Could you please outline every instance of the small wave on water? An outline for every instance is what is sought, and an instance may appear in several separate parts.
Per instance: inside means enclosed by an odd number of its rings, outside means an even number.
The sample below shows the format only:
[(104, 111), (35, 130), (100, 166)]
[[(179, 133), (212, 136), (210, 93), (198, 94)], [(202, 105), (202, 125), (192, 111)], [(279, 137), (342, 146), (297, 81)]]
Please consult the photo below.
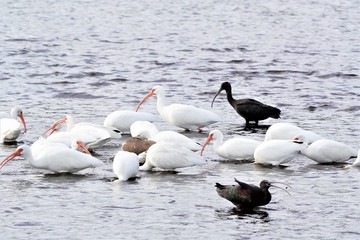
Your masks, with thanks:
[(39, 39), (35, 38), (9, 38), (11, 39), (6, 39), (3, 41), (10, 42), (36, 42), (40, 41)]
[(286, 75), (291, 74), (310, 75), (313, 75), (317, 72), (315, 71), (307, 71), (291, 70), (268, 70), (264, 72), (267, 74), (282, 74)]
[(69, 74), (66, 76), (64, 77), (69, 79), (80, 78), (78, 79), (89, 77), (101, 77), (105, 76), (110, 75), (109, 73), (99, 72), (84, 72), (80, 73), (75, 73)]
[(340, 78), (349, 79), (356, 78), (360, 77), (356, 74), (350, 73), (334, 72), (336, 73), (331, 73), (319, 75), (316, 77), (323, 79), (336, 78)]
[(104, 96), (97, 96), (87, 93), (81, 92), (81, 93), (63, 92), (61, 93), (59, 93), (53, 96), (55, 98), (64, 98), (75, 99), (73, 98), (80, 99), (89, 99), (100, 98), (104, 98)]

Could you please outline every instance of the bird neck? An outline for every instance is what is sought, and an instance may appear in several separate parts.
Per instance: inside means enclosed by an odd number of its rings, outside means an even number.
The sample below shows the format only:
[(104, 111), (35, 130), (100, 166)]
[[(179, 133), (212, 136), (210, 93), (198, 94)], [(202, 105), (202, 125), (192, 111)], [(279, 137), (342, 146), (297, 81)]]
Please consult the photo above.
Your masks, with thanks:
[(223, 143), (223, 137), (219, 136), (218, 136), (216, 140), (214, 140), (214, 149), (218, 149)]
[(225, 89), (228, 102), (231, 104), (234, 102), (235, 102), (235, 100), (232, 95), (232, 91), (231, 86), (230, 87)]
[(268, 189), (264, 189), (262, 190), (264, 194), (264, 205), (269, 203), (271, 200), (271, 196), (272, 198), (271, 194)]
[(163, 92), (161, 92), (157, 94), (157, 109), (160, 115), (163, 115), (164, 108), (168, 105), (167, 102), (165, 95)]
[(72, 117), (68, 117), (66, 123), (67, 127), (67, 131), (70, 131), (75, 125), (74, 119)]
[(32, 151), (27, 151), (23, 153), (23, 156), (25, 160), (29, 162), (30, 165), (36, 168), (42, 168), (42, 166), (41, 162), (37, 161), (38, 160), (33, 157)]
[(16, 111), (12, 109), (11, 113), (10, 114), (11, 118), (12, 118), (16, 120), (17, 120), (18, 116)]

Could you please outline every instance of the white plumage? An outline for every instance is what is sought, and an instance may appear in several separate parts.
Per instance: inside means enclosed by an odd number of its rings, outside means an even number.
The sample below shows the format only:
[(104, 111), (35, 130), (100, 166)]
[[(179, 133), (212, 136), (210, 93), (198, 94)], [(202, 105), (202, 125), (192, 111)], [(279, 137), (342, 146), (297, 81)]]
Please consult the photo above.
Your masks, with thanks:
[(302, 154), (315, 161), (322, 164), (327, 163), (337, 163), (344, 162), (348, 160), (357, 156), (357, 151), (351, 147), (343, 143), (336, 141), (328, 139), (321, 139), (314, 142), (302, 151)]
[(164, 88), (161, 86), (154, 86), (150, 91), (139, 103), (136, 110), (150, 97), (156, 94), (157, 98), (157, 109), (161, 117), (166, 121), (177, 127), (182, 128), (186, 130), (195, 130), (202, 131), (202, 128), (213, 123), (220, 121), (221, 119), (216, 113), (189, 105), (181, 104), (171, 104), (169, 105), (166, 103), (165, 92)]
[(130, 179), (128, 178), (134, 178), (138, 172), (139, 170), (139, 159), (137, 155), (135, 153), (123, 151), (118, 151), (114, 158), (113, 165), (113, 171), (116, 175), (120, 181), (126, 181)]
[(256, 148), (263, 141), (259, 141), (251, 139), (236, 137), (223, 141), (224, 137), (222, 132), (218, 130), (212, 130), (209, 134), (203, 146), (201, 153), (202, 154), (206, 146), (210, 141), (214, 140), (214, 149), (215, 153), (221, 157), (231, 160), (245, 160), (249, 161), (254, 160), (254, 152)]
[(35, 158), (30, 147), (26, 145), (21, 145), (11, 154), (1, 162), (0, 167), (1, 168), (9, 161), (17, 156), (23, 156), (25, 160), (27, 160), (31, 166), (35, 168), (44, 169), (57, 173), (66, 172), (72, 173), (80, 171), (87, 168), (92, 168), (100, 166), (104, 163), (98, 159), (91, 156), (69, 148), (63, 147), (53, 146), (47, 147), (40, 151), (38, 155)]
[(206, 164), (205, 159), (198, 154), (193, 152), (185, 147), (171, 143), (163, 142), (158, 142), (150, 147), (147, 152), (145, 164), (140, 167), (140, 170), (150, 170), (154, 167), (167, 170), (174, 170), (174, 169)]
[(255, 163), (266, 165), (281, 165), (286, 163), (290, 161), (294, 158), (296, 154), (300, 153), (300, 151), (306, 148), (308, 144), (307, 140), (304, 136), (300, 135), (290, 140), (272, 140), (266, 141), (262, 143), (256, 148), (254, 153)]
[(104, 122), (104, 126), (112, 127), (117, 129), (124, 133), (128, 133), (130, 132), (130, 128), (133, 123), (137, 121), (140, 121), (157, 122), (162, 120), (157, 115), (149, 113), (143, 112), (138, 112), (126, 110), (119, 110), (111, 113), (105, 118)]
[(24, 127), (24, 132), (26, 132), (27, 131), (26, 124), (24, 119), (22, 110), (16, 107), (15, 107), (11, 109), (11, 111), (10, 115), (3, 113), (0, 114), (1, 119), (0, 120), (0, 143), (10, 142), (14, 142), (20, 136), (21, 132), (21, 123), (17, 120), (19, 119), (22, 123)]
[(267, 131), (265, 137), (265, 141), (272, 140), (289, 140), (293, 139), (294, 136), (299, 135), (305, 136), (309, 144), (317, 140), (322, 138), (320, 135), (315, 133), (311, 131), (305, 130), (299, 127), (289, 123), (276, 123), (272, 125), (271, 125)]

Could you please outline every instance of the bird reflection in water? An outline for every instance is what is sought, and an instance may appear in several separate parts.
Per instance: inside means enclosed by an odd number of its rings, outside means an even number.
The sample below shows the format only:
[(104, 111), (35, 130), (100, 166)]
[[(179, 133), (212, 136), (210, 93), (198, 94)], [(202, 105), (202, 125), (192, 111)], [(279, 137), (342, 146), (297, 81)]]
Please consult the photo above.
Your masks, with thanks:
[(263, 209), (261, 210), (257, 209), (247, 210), (239, 209), (235, 207), (228, 209), (216, 210), (216, 213), (219, 218), (224, 219), (233, 220), (234, 218), (244, 220), (251, 220), (252, 222), (255, 220), (261, 220), (260, 223), (263, 222), (263, 223), (268, 222), (270, 221), (269, 214), (268, 212)]

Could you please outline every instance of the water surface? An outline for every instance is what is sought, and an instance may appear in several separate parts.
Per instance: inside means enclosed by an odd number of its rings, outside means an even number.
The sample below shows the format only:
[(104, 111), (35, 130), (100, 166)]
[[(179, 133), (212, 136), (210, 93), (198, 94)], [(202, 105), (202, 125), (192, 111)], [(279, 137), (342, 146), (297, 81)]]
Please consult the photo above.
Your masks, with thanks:
[[(282, 112), (282, 119), (267, 119), (261, 124), (268, 125), (281, 121), (293, 123), (356, 148), (360, 146), (359, 134), (360, 56), (359, 28), (360, 16), (357, 1), (300, 1), (292, 2), (273, 0), (264, 2), (203, 0), (199, 1), (46, 1), (38, 2), (26, 1), (4, 1), (0, 10), (0, 81), (1, 111), (9, 111), (15, 105), (22, 106), (30, 132), (20, 137), (20, 143), (31, 144), (55, 120), (67, 114), (74, 115), (75, 120), (101, 123), (110, 112), (122, 109), (134, 109), (141, 98), (155, 85), (164, 85), (168, 90), (169, 101), (186, 103), (209, 109), (211, 100), (223, 81), (232, 82), (235, 98), (250, 97), (280, 108)], [(210, 145), (203, 155), (212, 162), (203, 167), (186, 169), (179, 174), (165, 173), (140, 173), (139, 181), (124, 183), (111, 181), (113, 177), (111, 161), (119, 147), (121, 141), (113, 141), (95, 153), (106, 163), (101, 169), (83, 171), (77, 174), (57, 176), (32, 168), (22, 159), (14, 160), (1, 170), (0, 196), (2, 200), (1, 217), (1, 239), (107, 239), (111, 238), (132, 239), (300, 239), (359, 239), (360, 231), (357, 226), (360, 220), (359, 191), (359, 170), (340, 166), (321, 166), (300, 155), (284, 169), (259, 167), (252, 164), (240, 164), (219, 162)], [(273, 200), (256, 214), (240, 215), (232, 210), (232, 204), (218, 196), (214, 187), (215, 182), (231, 184), (234, 178), (257, 185), (263, 179), (286, 182), (292, 186), (291, 196), (278, 189), (271, 189)], [(226, 140), (236, 134), (262, 140), (266, 129), (243, 131), (245, 121), (237, 115), (222, 94), (215, 101), (213, 110), (223, 116), (223, 122), (214, 124), (203, 134), (191, 133), (187, 135), (201, 142), (205, 140), (207, 131), (216, 128), (224, 132)], [(142, 111), (156, 113), (154, 98), (142, 106)], [(15, 149), (16, 145), (2, 145), (0, 155), (2, 159)], [(161, 129), (182, 131), (164, 122), (157, 125)]]

